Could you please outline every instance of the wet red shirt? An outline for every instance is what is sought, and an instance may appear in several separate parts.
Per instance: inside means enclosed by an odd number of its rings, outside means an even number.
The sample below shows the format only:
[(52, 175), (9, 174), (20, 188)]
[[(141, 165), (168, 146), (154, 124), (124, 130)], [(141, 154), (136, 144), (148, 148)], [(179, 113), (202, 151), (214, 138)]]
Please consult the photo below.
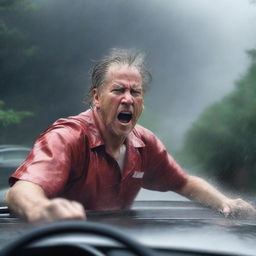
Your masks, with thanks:
[(15, 172), (10, 179), (11, 186), (18, 179), (34, 182), (42, 187), (48, 197), (62, 197), (80, 202), (84, 205), (85, 209), (95, 210), (112, 209), (120, 209), (129, 208), (141, 187), (148, 189), (161, 191), (176, 190), (182, 187), (186, 181), (187, 175), (168, 153), (160, 141), (148, 130), (137, 124), (125, 141), (127, 150), (125, 159), (124, 170), (121, 172), (118, 164), (115, 159), (106, 152), (104, 142), (101, 137), (92, 109), (75, 116), (58, 120), (47, 130), (39, 136), (31, 152), (25, 161)]

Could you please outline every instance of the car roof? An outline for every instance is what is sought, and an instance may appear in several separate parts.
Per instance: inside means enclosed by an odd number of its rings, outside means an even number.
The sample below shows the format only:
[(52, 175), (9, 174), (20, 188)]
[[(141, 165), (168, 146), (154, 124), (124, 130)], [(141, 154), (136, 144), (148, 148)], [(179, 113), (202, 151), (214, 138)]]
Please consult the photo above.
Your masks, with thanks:
[(22, 147), (20, 148), (28, 147), (23, 145), (9, 144), (0, 144), (0, 149), (5, 148), (19, 148)]
[(7, 145), (0, 145), (0, 151), (10, 151), (19, 150), (30, 151), (31, 149), (29, 147), (20, 145), (9, 145), (5, 144)]

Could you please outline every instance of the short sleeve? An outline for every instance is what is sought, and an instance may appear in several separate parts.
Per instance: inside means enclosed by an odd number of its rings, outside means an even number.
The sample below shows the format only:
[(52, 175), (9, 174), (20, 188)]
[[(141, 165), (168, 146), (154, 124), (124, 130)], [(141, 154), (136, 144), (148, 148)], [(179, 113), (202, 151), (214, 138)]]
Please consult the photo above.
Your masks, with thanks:
[(58, 126), (53, 129), (49, 129), (38, 138), (32, 150), (25, 161), (23, 163), (14, 173), (9, 180), (10, 185), (12, 185), (18, 180), (23, 180), (32, 182), (38, 185), (43, 189), (47, 196), (52, 197), (57, 195), (62, 192), (67, 181), (69, 176), (71, 161), (72, 141), (72, 137), (73, 137), (68, 128)]

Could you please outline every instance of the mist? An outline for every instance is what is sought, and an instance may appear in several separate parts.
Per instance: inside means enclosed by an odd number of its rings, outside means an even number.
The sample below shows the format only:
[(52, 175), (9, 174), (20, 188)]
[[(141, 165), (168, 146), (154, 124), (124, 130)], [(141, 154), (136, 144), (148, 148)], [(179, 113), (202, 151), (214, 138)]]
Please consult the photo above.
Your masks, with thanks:
[(87, 73), (92, 64), (91, 60), (97, 59), (107, 53), (108, 49), (113, 47), (134, 48), (144, 51), (148, 57), (148, 61), (153, 77), (151, 88), (146, 97), (146, 110), (152, 121), (161, 119), (161, 124), (155, 128), (155, 132), (164, 141), (171, 138), (172, 151), (179, 149), (185, 132), (206, 106), (219, 100), (233, 89), (235, 81), (241, 77), (249, 62), (245, 51), (255, 47), (256, 41), (254, 30), (256, 26), (255, 6), (250, 1), (240, 0), (235, 1), (229, 0), (198, 0), (188, 1), (184, 0), (136, 1), (71, 1), (54, 1), (38, 0), (42, 7), (42, 28), (51, 30), (48, 34), (51, 47), (55, 47), (56, 56), (61, 55), (63, 51), (69, 51), (69, 57), (64, 64), (77, 86), (70, 95), (78, 108), (83, 108), (76, 102), (81, 102), (81, 91), (85, 92), (89, 83)]
[[(145, 111), (147, 128), (152, 129), (163, 141), (171, 152), (175, 152), (181, 148), (185, 132), (198, 117), (205, 107), (219, 100), (233, 89), (235, 81), (240, 78), (248, 67), (249, 61), (246, 51), (255, 47), (256, 43), (256, 36), (254, 32), (256, 25), (255, 4), (248, 0), (192, 0), (106, 0), (102, 1), (86, 0), (77, 0), (73, 1), (65, 0), (34, 0), (39, 7), (33, 18), (30, 22), (13, 20), (13, 24), (18, 21), (33, 38), (33, 43), (43, 45), (46, 55), (41, 56), (40, 60), (48, 67), (45, 77), (52, 76), (52, 80), (47, 82), (51, 87), (47, 95), (41, 100), (47, 114), (48, 122), (36, 122), (43, 130), (57, 118), (76, 114), (84, 110), (89, 106), (82, 103), (90, 84), (88, 72), (93, 64), (93, 60), (98, 59), (112, 47), (135, 48), (144, 51), (148, 57), (148, 62), (153, 78), (150, 89), (146, 96)], [(12, 91), (2, 91), (2, 98), (14, 97)], [(42, 68), (32, 72), (46, 73)], [(55, 112), (51, 110), (59, 104), (59, 110)], [(35, 88), (35, 97), (40, 101)], [(25, 85), (23, 95), (27, 94)]]

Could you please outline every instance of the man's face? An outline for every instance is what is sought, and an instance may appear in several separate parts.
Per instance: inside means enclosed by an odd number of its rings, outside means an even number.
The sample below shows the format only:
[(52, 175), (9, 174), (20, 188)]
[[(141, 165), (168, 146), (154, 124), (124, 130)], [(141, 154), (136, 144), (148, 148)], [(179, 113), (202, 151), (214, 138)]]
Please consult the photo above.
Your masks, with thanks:
[(143, 93), (142, 80), (141, 76), (139, 72), (136, 68), (125, 65), (112, 65), (109, 69), (106, 76), (106, 81), (104, 85), (100, 88), (94, 90), (93, 100), (100, 117), (104, 124), (106, 128), (112, 135), (119, 136), (127, 136), (131, 131), (135, 125), (143, 109), (144, 96)]

